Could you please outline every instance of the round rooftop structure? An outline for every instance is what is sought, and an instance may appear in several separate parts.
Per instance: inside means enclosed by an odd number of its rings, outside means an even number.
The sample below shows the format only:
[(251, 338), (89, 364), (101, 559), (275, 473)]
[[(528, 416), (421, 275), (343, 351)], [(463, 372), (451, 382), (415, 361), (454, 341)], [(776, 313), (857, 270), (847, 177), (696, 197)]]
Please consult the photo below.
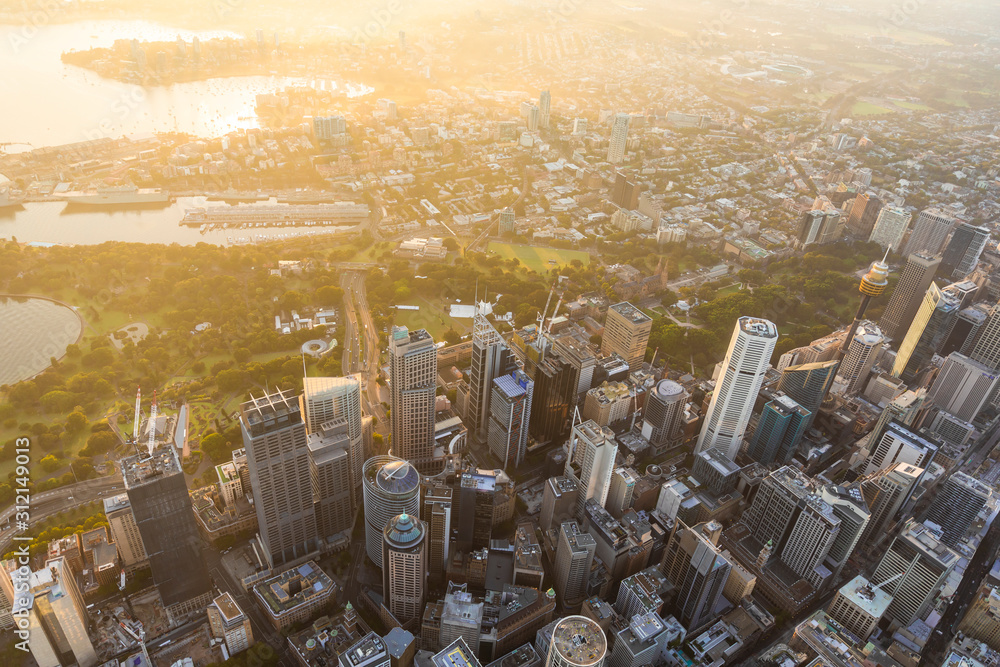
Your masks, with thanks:
[(381, 455), (370, 458), (366, 461), (363, 468), (363, 495), (366, 530), (366, 551), (370, 559), (378, 566), (382, 567), (382, 549), (385, 529), (393, 519), (403, 515), (415, 517), (419, 515), (420, 494), (419, 490), (420, 476), (416, 469), (407, 461), (391, 456)]
[(384, 538), (390, 549), (407, 549), (418, 545), (424, 536), (425, 530), (423, 523), (410, 514), (403, 513), (391, 519), (384, 529)]
[(662, 400), (666, 401), (677, 400), (684, 395), (685, 391), (683, 387), (677, 382), (667, 379), (661, 379), (656, 385), (654, 390), (656, 395)]
[(603, 664), (607, 651), (607, 640), (601, 627), (594, 621), (586, 617), (577, 615), (561, 619), (553, 629), (547, 664), (556, 667), (593, 667)]

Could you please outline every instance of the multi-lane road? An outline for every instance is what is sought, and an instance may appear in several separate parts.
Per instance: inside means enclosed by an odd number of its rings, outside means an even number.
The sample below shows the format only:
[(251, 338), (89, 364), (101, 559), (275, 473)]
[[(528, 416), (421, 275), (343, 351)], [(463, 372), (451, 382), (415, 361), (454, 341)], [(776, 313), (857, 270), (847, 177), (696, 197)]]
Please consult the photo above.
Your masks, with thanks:
[(343, 274), (341, 284), (344, 290), (344, 307), (346, 315), (345, 346), (343, 361), (344, 373), (360, 375), (366, 386), (362, 396), (362, 401), (365, 412), (376, 419), (375, 432), (383, 432), (387, 425), (386, 413), (383, 407), (378, 383), (380, 356), (379, 334), (372, 317), (365, 286), (365, 273), (358, 271), (350, 271)]

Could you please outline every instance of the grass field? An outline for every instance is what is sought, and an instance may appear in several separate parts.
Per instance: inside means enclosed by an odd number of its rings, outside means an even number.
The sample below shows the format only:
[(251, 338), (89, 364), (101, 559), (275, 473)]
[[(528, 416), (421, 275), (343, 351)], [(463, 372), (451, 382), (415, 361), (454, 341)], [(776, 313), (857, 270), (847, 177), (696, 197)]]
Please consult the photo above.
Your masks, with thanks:
[[(586, 265), (590, 264), (590, 256), (587, 252), (535, 246), (530, 246), (490, 242), (487, 248), (489, 252), (495, 253), (504, 259), (516, 258), (529, 269), (542, 274), (555, 267), (568, 265), (574, 259), (578, 259)], [(550, 264), (548, 260), (554, 260), (556, 264)]]
[(395, 311), (394, 324), (405, 326), (410, 329), (426, 329), (436, 341), (440, 342), (445, 331), (452, 328), (463, 336), (471, 330), (471, 320), (460, 320), (452, 318), (448, 312), (448, 306), (443, 299), (434, 299), (430, 300), (422, 297), (411, 297), (404, 305), (413, 305), (421, 307), (419, 311), (399, 310)]
[(866, 116), (879, 115), (891, 113), (890, 109), (867, 102), (863, 101), (857, 101), (851, 108), (850, 115), (855, 116)]

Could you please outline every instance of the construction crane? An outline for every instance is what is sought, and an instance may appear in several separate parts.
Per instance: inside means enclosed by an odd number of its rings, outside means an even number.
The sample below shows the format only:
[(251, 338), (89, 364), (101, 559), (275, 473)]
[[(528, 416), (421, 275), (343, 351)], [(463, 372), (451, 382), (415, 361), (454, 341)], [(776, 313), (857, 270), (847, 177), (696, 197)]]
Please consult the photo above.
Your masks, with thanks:
[(137, 390), (137, 392), (134, 413), (134, 421), (132, 441), (133, 445), (138, 442), (141, 417), (141, 386)]
[(155, 447), (155, 443), (157, 410), (157, 400), (156, 391), (154, 390), (153, 398), (151, 406), (151, 410), (149, 420), (148, 422), (149, 432), (147, 444), (148, 454), (151, 456)]

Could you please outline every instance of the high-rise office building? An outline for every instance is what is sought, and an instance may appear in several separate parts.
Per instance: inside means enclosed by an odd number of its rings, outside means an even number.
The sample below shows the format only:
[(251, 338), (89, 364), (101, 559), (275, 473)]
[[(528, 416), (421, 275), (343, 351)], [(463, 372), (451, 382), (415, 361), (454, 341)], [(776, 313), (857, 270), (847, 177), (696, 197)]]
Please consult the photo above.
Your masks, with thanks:
[(540, 526), (543, 531), (547, 531), (557, 527), (564, 521), (571, 519), (576, 514), (579, 485), (573, 477), (557, 476), (548, 478), (544, 484), (542, 503), (539, 519)]
[(480, 650), (480, 641), (482, 629), (485, 605), (482, 599), (476, 599), (467, 590), (467, 585), (457, 585), (449, 583), (447, 592), (442, 603), (442, 611), (440, 621), (440, 630), (439, 645), (446, 646), (461, 637), (473, 653), (478, 654)]
[(392, 518), (384, 528), (384, 533), (382, 557), (383, 589), (385, 596), (385, 605), (397, 620), (405, 624), (421, 617), (425, 605), (427, 589), (427, 550), (426, 529), (423, 523), (414, 515), (404, 513)]
[(516, 213), (513, 209), (508, 207), (501, 210), (498, 215), (498, 235), (503, 235), (507, 233), (512, 233), (515, 231)]
[(581, 531), (577, 521), (569, 521), (561, 524), (559, 528), (559, 536), (556, 550), (555, 575), (554, 586), (564, 606), (571, 607), (581, 603), (587, 595), (591, 567), (596, 550), (596, 542), (593, 536)]
[(662, 379), (647, 393), (641, 428), (641, 435), (648, 440), (652, 447), (657, 448), (679, 444), (682, 440), (686, 423), (685, 408), (689, 394), (680, 384), (668, 379)]
[(836, 580), (860, 541), (861, 537), (871, 518), (871, 511), (858, 484), (849, 487), (826, 485), (819, 492), (821, 499), (829, 505), (840, 520), (840, 529), (828, 553), (824, 564), (833, 574), (832, 580)]
[(956, 226), (953, 234), (942, 255), (941, 270), (942, 277), (946, 279), (961, 280), (971, 273), (978, 266), (979, 259), (990, 238), (990, 230), (985, 227), (977, 226), (963, 222)]
[(139, 530), (127, 494), (122, 494), (105, 498), (104, 503), (105, 514), (113, 540), (123, 567), (128, 573), (149, 565), (148, 560)]
[(977, 417), (995, 391), (1000, 380), (1000, 375), (993, 369), (958, 352), (953, 352), (947, 358), (928, 393), (928, 400), (940, 409), (945, 411), (964, 421), (971, 422)]
[(450, 558), (452, 513), (454, 504), (453, 499), (453, 489), (442, 483), (436, 483), (424, 491), (422, 510), (422, 519), (427, 527), (428, 553), (428, 570), (429, 580), (432, 585), (440, 585)]
[(15, 617), (27, 616), (29, 637), (28, 646), (39, 667), (56, 667), (60, 665), (78, 665), (82, 667), (91, 667), (98, 664), (98, 658), (88, 633), (89, 620), (85, 602), (74, 576), (62, 557), (47, 560), (44, 568), (30, 573), (21, 585), (27, 584), (27, 591), (18, 590), (14, 603), (13, 612)]
[(721, 377), (712, 395), (695, 451), (697, 453), (710, 448), (720, 449), (730, 460), (735, 460), (758, 393), (763, 382), (778, 336), (777, 327), (770, 321), (758, 318), (742, 317), (738, 321), (725, 358)]
[(307, 433), (318, 433), (323, 426), (342, 424), (346, 426), (348, 440), (346, 448), (350, 473), (350, 485), (353, 508), (360, 505), (362, 496), (361, 485), (361, 473), (364, 461), (364, 430), (361, 403), (361, 383), (357, 375), (346, 377), (305, 377), (303, 381), (303, 394), (300, 400)]
[(323, 425), (319, 430), (308, 435), (309, 467), (313, 493), (314, 509), (318, 538), (323, 540), (351, 531), (356, 508), (352, 492), (352, 484), (349, 429), (346, 423), (332, 421)]
[(862, 533), (859, 543), (869, 547), (880, 542), (902, 507), (910, 496), (924, 473), (924, 469), (904, 462), (898, 462), (883, 470), (875, 473), (862, 481), (859, 486), (863, 499), (870, 509), (870, 518)]
[(541, 112), (538, 106), (534, 105), (530, 105), (527, 111), (526, 124), (527, 131), (536, 131), (539, 129), (541, 120)]
[(986, 323), (981, 328), (977, 339), (969, 356), (973, 360), (977, 361), (994, 370), (1000, 369), (1000, 302), (990, 310)]
[(695, 455), (691, 473), (693, 477), (713, 494), (721, 496), (732, 492), (736, 485), (741, 468), (718, 450), (709, 449)]
[(601, 352), (606, 355), (617, 353), (628, 362), (630, 370), (634, 371), (640, 368), (644, 358), (652, 325), (652, 319), (629, 302), (621, 302), (610, 307), (607, 312), (604, 331), (601, 344)]
[(940, 541), (940, 536), (924, 525), (911, 519), (907, 522), (902, 531), (894, 540), (877, 567), (871, 579), (872, 584), (877, 586), (895, 578), (882, 588), (892, 596), (892, 600), (884, 616), (892, 619), (894, 627), (907, 627), (930, 607), (945, 580), (959, 561), (959, 556)]
[[(152, 576), (168, 614), (173, 619), (204, 609), (211, 599), (212, 584), (201, 551), (202, 544), (180, 461), (172, 445), (166, 443), (147, 455), (137, 455), (123, 459), (120, 463), (127, 495), (150, 566)], [(311, 495), (305, 482), (306, 492), (311, 502)]]
[(828, 607), (828, 615), (863, 642), (866, 642), (876, 628), (892, 601), (892, 597), (886, 591), (876, 588), (864, 576), (859, 575), (840, 588)]
[(957, 351), (965, 355), (971, 355), (979, 338), (981, 332), (989, 319), (990, 307), (984, 303), (979, 303), (962, 309), (956, 316), (951, 331), (943, 344), (940, 353), (943, 357)]
[(939, 289), (933, 282), (928, 289), (914, 318), (905, 336), (899, 345), (896, 358), (891, 373), (909, 383), (928, 365), (943, 343), (958, 311), (958, 302), (955, 297)]
[(894, 289), (884, 312), (879, 322), (879, 326), (885, 336), (895, 341), (902, 340), (915, 316), (940, 264), (940, 258), (924, 254), (908, 255), (907, 262)]
[(576, 136), (580, 136), (586, 134), (588, 130), (588, 119), (584, 118), (575, 118), (573, 122), (573, 129), (572, 134)]
[(390, 334), (389, 351), (390, 421), (393, 454), (412, 463), (423, 472), (437, 473), (434, 455), (435, 433), (435, 398), (437, 378), (437, 358), (436, 347), (432, 337), (423, 329), (410, 332), (406, 327), (394, 326)]
[(757, 427), (750, 439), (747, 453), (753, 460), (766, 465), (776, 461), (783, 464), (791, 460), (811, 418), (811, 413), (788, 396), (779, 392), (764, 406), (757, 423)]
[(241, 426), (251, 480), (261, 546), (271, 568), (299, 559), (319, 548), (306, 426), (303, 421), (298, 399), (289, 392), (280, 391), (246, 401), (241, 407)]
[(631, 119), (630, 115), (625, 113), (620, 113), (613, 116), (610, 141), (608, 150), (607, 161), (611, 164), (616, 165), (624, 162), (629, 127)]
[(581, 397), (594, 386), (594, 376), (597, 366), (596, 349), (589, 343), (581, 341), (576, 337), (568, 333), (556, 335), (552, 341), (552, 352), (571, 367), (576, 386), (572, 404), (579, 405)]
[(939, 253), (946, 239), (957, 221), (953, 216), (939, 208), (933, 207), (920, 212), (902, 254), (907, 255), (918, 253), (926, 253), (930, 255), (935, 255)]
[(884, 209), (884, 204), (879, 197), (865, 193), (859, 193), (855, 199), (848, 216), (847, 225), (851, 233), (855, 236), (863, 239), (869, 237), (877, 226), (877, 222), (880, 218), (880, 214)]
[(391, 456), (375, 456), (366, 461), (363, 470), (364, 492), (364, 514), (366, 525), (366, 551), (370, 559), (378, 566), (382, 567), (382, 551), (383, 531), (393, 517), (403, 514), (418, 516), (420, 507), (420, 476), (414, 466), (408, 462)]
[(779, 555), (782, 562), (817, 589), (821, 589), (831, 581), (832, 574), (823, 564), (840, 531), (840, 519), (829, 504), (821, 498), (813, 481), (795, 469), (785, 466), (767, 476), (761, 483), (751, 506), (744, 514), (741, 520), (761, 544), (771, 543), (773, 552)]
[(584, 616), (569, 616), (558, 620), (553, 628), (548, 653), (545, 659), (545, 667), (603, 667), (607, 656), (608, 642), (603, 630), (597, 622)]
[(846, 383), (845, 394), (853, 394), (859, 392), (866, 386), (871, 369), (882, 347), (884, 340), (881, 330), (872, 322), (866, 320), (861, 322), (854, 337), (849, 343), (846, 356), (842, 361), (838, 374)]
[(867, 476), (879, 471), (888, 469), (893, 463), (901, 462), (926, 469), (933, 460), (937, 453), (938, 447), (937, 443), (915, 432), (902, 424), (895, 421), (890, 421), (886, 425), (877, 442), (872, 446), (863, 471), (863, 475)]
[(945, 481), (927, 513), (924, 522), (938, 524), (942, 530), (941, 542), (951, 547), (955, 547), (968, 531), (990, 498), (992, 492), (985, 484), (961, 471), (956, 471)]
[(631, 211), (637, 210), (639, 206), (639, 199), (641, 192), (641, 188), (635, 181), (631, 180), (623, 173), (617, 172), (615, 177), (615, 181), (612, 189), (611, 198), (612, 203), (619, 208)]
[(529, 432), (529, 424), (534, 387), (534, 383), (523, 371), (517, 370), (511, 374), (498, 377), (492, 381), (492, 396), (490, 402), (490, 415), (487, 441), (491, 452), (501, 463), (501, 468), (507, 470), (518, 466), (523, 462), (526, 455)]
[(625, 627), (616, 633), (611, 654), (607, 661), (608, 667), (644, 667), (655, 664), (666, 644), (677, 639), (680, 634), (667, 631), (665, 621), (656, 614), (651, 612), (630, 619)]
[(551, 115), (551, 94), (549, 90), (545, 90), (540, 93), (539, 102), (538, 106), (540, 111), (540, 118), (539, 127), (543, 129), (548, 129), (550, 125)]
[(618, 467), (613, 470), (605, 507), (610, 514), (617, 519), (621, 519), (624, 512), (631, 507), (635, 487), (640, 478), (635, 470), (625, 467)]
[(570, 429), (570, 410), (577, 398), (578, 375), (573, 366), (556, 354), (550, 352), (536, 365), (528, 365), (532, 370), (529, 374), (534, 382), (531, 417), (529, 423), (529, 432), (534, 439), (541, 443), (560, 443), (564, 441)]
[(912, 219), (912, 215), (900, 208), (893, 206), (885, 206), (880, 212), (868, 240), (877, 243), (884, 249), (891, 248), (898, 251), (902, 244), (902, 240)]
[(676, 527), (667, 544), (661, 566), (663, 573), (675, 586), (677, 593), (675, 605), (680, 614), (680, 620), (690, 632), (694, 632), (715, 617), (714, 611), (721, 597), (732, 567), (730, 562), (723, 556), (718, 546), (718, 540), (722, 526), (714, 522), (689, 527), (678, 518)]
[(502, 338), (477, 305), (477, 311), (473, 320), (472, 355), (469, 376), (469, 401), (464, 422), (471, 435), (481, 442), (486, 442), (489, 427), (490, 411), (490, 402), (493, 390), (493, 382), (496, 378), (507, 375), (516, 370), (513, 356)]
[(782, 372), (778, 384), (778, 390), (789, 396), (811, 413), (806, 428), (810, 426), (818, 413), (823, 401), (834, 381), (839, 364), (835, 359), (821, 362), (805, 363), (786, 367)]
[(569, 448), (564, 476), (574, 479), (579, 489), (576, 512), (578, 517), (582, 518), (585, 504), (591, 499), (603, 507), (606, 502), (617, 452), (617, 444), (613, 431), (607, 427), (601, 427), (590, 420), (574, 425), (568, 444)]

